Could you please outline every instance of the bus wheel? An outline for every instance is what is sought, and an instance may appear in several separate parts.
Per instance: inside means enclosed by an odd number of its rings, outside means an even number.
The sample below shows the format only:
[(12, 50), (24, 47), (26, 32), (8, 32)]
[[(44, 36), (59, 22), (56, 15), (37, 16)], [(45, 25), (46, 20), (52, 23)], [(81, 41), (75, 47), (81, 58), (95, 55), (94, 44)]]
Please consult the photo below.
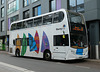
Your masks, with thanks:
[(18, 57), (20, 56), (20, 50), (17, 49), (15, 53), (15, 56)]
[(47, 60), (51, 60), (51, 55), (50, 51), (46, 51), (44, 54), (44, 59)]

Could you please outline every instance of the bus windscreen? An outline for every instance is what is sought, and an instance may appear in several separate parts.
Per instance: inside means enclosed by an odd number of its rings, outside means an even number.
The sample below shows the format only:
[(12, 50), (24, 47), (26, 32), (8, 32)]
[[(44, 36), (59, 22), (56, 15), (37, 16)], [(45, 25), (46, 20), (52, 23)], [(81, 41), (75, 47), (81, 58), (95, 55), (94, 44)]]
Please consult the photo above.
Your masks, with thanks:
[(69, 19), (70, 25), (69, 25), (71, 29), (70, 30), (70, 36), (71, 40), (70, 38), (71, 42), (71, 47), (74, 48), (86, 48), (87, 46), (87, 37), (86, 32), (85, 23), (83, 18), (81, 14), (69, 12)]
[(86, 48), (87, 46), (87, 39), (86, 35), (79, 34), (71, 33), (71, 47), (74, 48)]
[(75, 23), (80, 24), (85, 24), (84, 21), (84, 20), (81, 14), (69, 12), (69, 17), (70, 23), (74, 23), (77, 24)]

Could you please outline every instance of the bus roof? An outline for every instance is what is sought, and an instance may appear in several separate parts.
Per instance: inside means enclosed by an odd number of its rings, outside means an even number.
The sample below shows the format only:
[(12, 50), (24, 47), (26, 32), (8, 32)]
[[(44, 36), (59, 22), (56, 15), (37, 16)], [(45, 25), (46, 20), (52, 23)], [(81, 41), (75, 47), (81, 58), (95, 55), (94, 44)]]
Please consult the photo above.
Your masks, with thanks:
[(17, 21), (11, 23), (11, 25), (15, 23), (16, 23), (29, 20), (31, 19), (40, 17), (46, 15), (53, 13), (55, 13), (61, 11), (65, 11), (65, 9), (58, 9), (60, 10), (53, 11), (48, 13), (42, 14), (38, 16), (32, 17), (25, 19)]

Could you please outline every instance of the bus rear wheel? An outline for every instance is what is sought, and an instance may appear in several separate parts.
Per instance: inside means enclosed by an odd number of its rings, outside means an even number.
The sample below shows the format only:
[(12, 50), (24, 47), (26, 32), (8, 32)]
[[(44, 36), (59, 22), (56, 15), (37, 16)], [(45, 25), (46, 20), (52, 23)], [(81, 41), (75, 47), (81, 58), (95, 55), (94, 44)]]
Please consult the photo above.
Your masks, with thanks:
[(15, 56), (18, 57), (20, 56), (20, 50), (17, 49), (15, 53)]
[(44, 54), (44, 59), (47, 60), (51, 60), (51, 55), (50, 51), (46, 51)]

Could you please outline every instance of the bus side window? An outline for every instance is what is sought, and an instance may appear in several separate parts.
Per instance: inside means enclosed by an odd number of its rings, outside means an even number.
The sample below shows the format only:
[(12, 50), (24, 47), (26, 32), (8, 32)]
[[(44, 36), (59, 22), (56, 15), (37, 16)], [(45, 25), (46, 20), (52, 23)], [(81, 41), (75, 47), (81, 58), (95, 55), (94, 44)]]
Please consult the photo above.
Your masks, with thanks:
[(69, 46), (69, 41), (68, 34), (66, 35), (55, 35), (54, 38), (54, 46)]
[(27, 46), (29, 46), (29, 38), (27, 38)]
[(27, 38), (22, 38), (22, 43), (21, 41), (22, 45), (21, 43), (22, 46), (27, 46), (28, 42), (27, 44)]
[(28, 28), (33, 27), (33, 19), (26, 21)]
[(25, 21), (23, 23), (23, 28), (28, 28), (28, 27)]
[(52, 24), (52, 15), (50, 14), (43, 17), (43, 25)]
[(19, 24), (18, 22), (16, 28), (19, 29), (21, 29), (22, 25), (21, 27), (22, 23), (23, 22), (19, 22)]
[(64, 18), (64, 13), (63, 12), (59, 12), (59, 22), (61, 22)]
[(11, 29), (12, 30), (16, 30), (16, 23), (14, 24), (12, 24)]
[(53, 22), (53, 23), (57, 23), (62, 21), (64, 18), (64, 13), (62, 12), (56, 12), (58, 13), (54, 13)]
[(16, 42), (16, 46), (21, 46), (22, 45), (21, 42), (22, 44), (22, 39), (21, 38), (17, 38), (15, 44)]
[(40, 18), (35, 18), (34, 21), (34, 26), (37, 26), (42, 25), (42, 17), (38, 17)]
[(13, 40), (13, 45), (16, 45), (16, 40)]
[(54, 13), (53, 23), (58, 23), (59, 21), (59, 13)]

